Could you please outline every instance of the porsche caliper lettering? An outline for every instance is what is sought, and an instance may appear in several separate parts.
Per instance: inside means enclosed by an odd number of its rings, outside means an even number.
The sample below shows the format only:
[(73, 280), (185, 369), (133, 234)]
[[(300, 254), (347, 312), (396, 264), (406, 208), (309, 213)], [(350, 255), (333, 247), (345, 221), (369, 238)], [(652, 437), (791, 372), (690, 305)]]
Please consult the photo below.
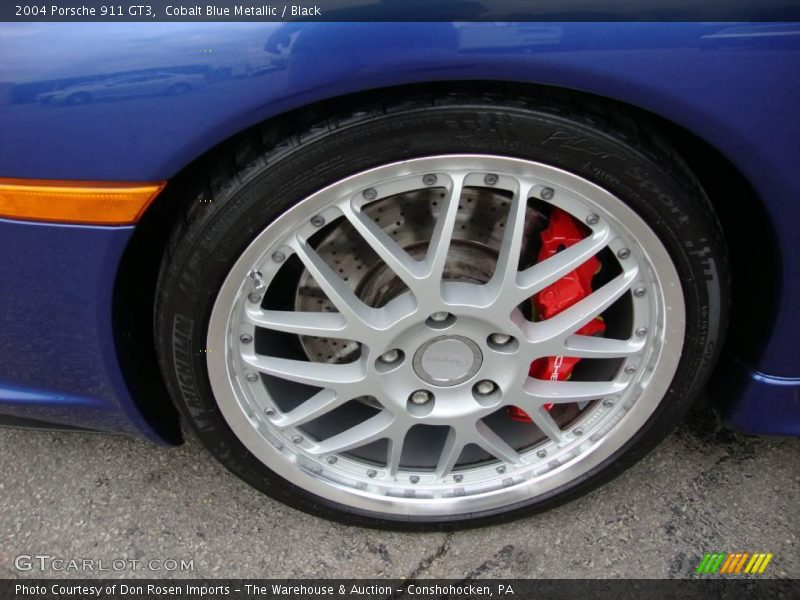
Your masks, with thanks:
[[(532, 297), (533, 311), (539, 320), (545, 320), (553, 317), (592, 293), (592, 278), (600, 269), (601, 265), (597, 257), (593, 256), (580, 266)], [(541, 245), (536, 261), (541, 262), (583, 239), (586, 235), (581, 225), (565, 211), (553, 207), (548, 226), (540, 233)], [(537, 359), (531, 363), (529, 374), (532, 378), (554, 381), (569, 380), (575, 367), (581, 359), (576, 357), (560, 356), (551, 356)], [(592, 336), (601, 335), (605, 332), (606, 327), (602, 317), (597, 316), (575, 332), (576, 334)], [(530, 416), (518, 407), (509, 407), (509, 414), (514, 420), (530, 422)], [(548, 410), (552, 409), (552, 404), (544, 405)]]

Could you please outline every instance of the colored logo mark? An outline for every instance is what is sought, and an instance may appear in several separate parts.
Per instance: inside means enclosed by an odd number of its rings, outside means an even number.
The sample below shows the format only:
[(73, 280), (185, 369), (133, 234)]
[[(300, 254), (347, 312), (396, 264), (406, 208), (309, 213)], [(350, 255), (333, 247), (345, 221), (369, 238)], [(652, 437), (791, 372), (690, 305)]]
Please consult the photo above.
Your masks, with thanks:
[(773, 553), (706, 553), (696, 570), (696, 574), (762, 574), (773, 557)]

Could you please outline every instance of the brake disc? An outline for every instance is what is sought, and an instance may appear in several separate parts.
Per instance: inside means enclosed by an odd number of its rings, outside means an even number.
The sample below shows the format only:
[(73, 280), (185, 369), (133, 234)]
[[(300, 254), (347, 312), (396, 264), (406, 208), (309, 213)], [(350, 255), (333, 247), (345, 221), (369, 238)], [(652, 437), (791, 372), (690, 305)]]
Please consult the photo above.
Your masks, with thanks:
[[(504, 230), (509, 198), (497, 190), (473, 187), (464, 189), (456, 218), (454, 234), (443, 277), (450, 281), (486, 283), (493, 274)], [(330, 226), (316, 246), (316, 251), (343, 279), (367, 305), (379, 308), (406, 290), (405, 285), (378, 257), (343, 217)], [(420, 260), (424, 258), (438, 217), (444, 190), (437, 188), (428, 188), (385, 198), (368, 205), (363, 211), (380, 226), (412, 257)], [(309, 359), (316, 362), (342, 363), (352, 361), (359, 352), (359, 343), (350, 340), (301, 336), (301, 345)], [(336, 310), (309, 273), (305, 269), (299, 278), (294, 307), (296, 311), (332, 311)], [(547, 219), (535, 209), (528, 208), (522, 254), (523, 259), (536, 256), (539, 237), (536, 233), (544, 227)]]

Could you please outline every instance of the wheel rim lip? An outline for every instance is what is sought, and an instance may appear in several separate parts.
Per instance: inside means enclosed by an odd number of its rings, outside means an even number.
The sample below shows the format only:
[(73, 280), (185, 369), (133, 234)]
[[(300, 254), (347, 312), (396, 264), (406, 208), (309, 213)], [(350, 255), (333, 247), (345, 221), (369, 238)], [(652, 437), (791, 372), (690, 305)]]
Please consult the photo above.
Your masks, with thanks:
[[(579, 176), (546, 164), (503, 156), (455, 154), (420, 158), (388, 164), (347, 177), (309, 196), (278, 217), (259, 234), (237, 260), (226, 278), (214, 303), (207, 333), (207, 348), (217, 348), (224, 339), (224, 352), (210, 352), (206, 358), (211, 387), (224, 418), (241, 442), (262, 462), (278, 475), (316, 495), (339, 504), (390, 516), (404, 515), (439, 517), (503, 508), (527, 501), (562, 487), (607, 459), (623, 446), (650, 417), (667, 391), (678, 366), (682, 349), (685, 324), (685, 309), (681, 284), (673, 263), (662, 243), (642, 218), (613, 194)], [(473, 491), (470, 495), (429, 498), (378, 494), (368, 489), (359, 489), (318, 473), (287, 455), (285, 445), (260, 427), (263, 422), (246, 400), (247, 393), (234, 369), (236, 344), (233, 323), (243, 295), (248, 271), (275, 250), (277, 242), (329, 204), (393, 177), (402, 177), (434, 171), (454, 171), (459, 169), (480, 172), (497, 172), (536, 180), (557, 189), (565, 189), (580, 198), (581, 202), (621, 231), (641, 257), (656, 282), (652, 301), (663, 309), (658, 313), (661, 343), (651, 358), (652, 372), (640, 381), (647, 382), (638, 397), (629, 400), (629, 407), (604, 435), (602, 442), (542, 474), (508, 484), (498, 483), (509, 478), (495, 472), (491, 489)], [(427, 488), (397, 481), (383, 486), (401, 491), (411, 489), (423, 494)], [(449, 487), (456, 489), (464, 487), (454, 483)]]

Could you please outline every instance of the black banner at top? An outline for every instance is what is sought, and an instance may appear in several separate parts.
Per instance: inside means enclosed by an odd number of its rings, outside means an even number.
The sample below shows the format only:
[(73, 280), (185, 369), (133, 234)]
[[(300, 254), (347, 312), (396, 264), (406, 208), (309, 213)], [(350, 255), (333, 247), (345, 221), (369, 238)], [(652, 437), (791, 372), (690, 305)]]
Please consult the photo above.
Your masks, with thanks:
[(0, 7), (0, 21), (130, 22), (196, 21), (281, 22), (287, 21), (334, 22), (368, 22), (497, 21), (534, 22), (573, 21), (663, 21), (670, 22), (703, 21), (729, 22), (734, 21), (800, 21), (800, 0), (293, 0), (285, 3), (265, 0), (1, 0)]

